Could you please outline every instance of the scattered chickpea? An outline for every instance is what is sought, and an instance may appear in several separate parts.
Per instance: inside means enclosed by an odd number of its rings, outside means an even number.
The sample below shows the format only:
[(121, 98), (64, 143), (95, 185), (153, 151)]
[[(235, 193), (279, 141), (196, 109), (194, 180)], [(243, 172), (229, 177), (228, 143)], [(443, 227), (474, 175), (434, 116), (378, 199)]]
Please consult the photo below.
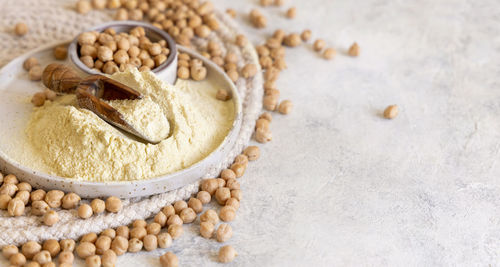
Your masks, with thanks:
[(0, 187), (0, 195), (3, 194), (10, 195), (8, 196), (13, 197), (18, 190), (17, 186), (15, 184), (11, 184), (7, 183), (3, 182), (5, 183)]
[(245, 165), (239, 163), (235, 163), (231, 165), (231, 169), (235, 174), (237, 178), (242, 177), (245, 171)]
[(158, 235), (161, 230), (161, 225), (155, 222), (151, 222), (153, 223), (148, 224), (146, 228), (147, 234)]
[(41, 267), (41, 266), (38, 262), (34, 261), (30, 261), (32, 262), (27, 262), (27, 263), (22, 266), (24, 267)]
[(132, 238), (127, 242), (129, 242), (128, 247), (128, 252), (133, 252), (133, 253), (141, 251), (143, 247), (143, 242), (137, 238)]
[(39, 81), (41, 80), (43, 69), (38, 65), (31, 68), (28, 73), (29, 79), (32, 81)]
[(18, 253), (11, 255), (9, 259), (11, 265), (16, 266), (23, 266), (26, 262), (26, 258), (23, 254), (19, 253)]
[(44, 190), (42, 189), (38, 189), (32, 192), (30, 197), (32, 202), (39, 200), (44, 200), (46, 194)]
[(329, 60), (335, 57), (336, 53), (335, 49), (331, 48), (327, 48), (323, 53), (323, 58), (327, 59), (328, 60)]
[(62, 208), (65, 209), (73, 209), (77, 206), (81, 199), (77, 194), (71, 192), (71, 193), (66, 194), (62, 199)]
[(203, 208), (203, 203), (197, 198), (193, 198), (193, 197), (189, 199), (188, 203), (188, 207), (192, 209), (194, 212), (198, 213), (202, 212)]
[(311, 36), (312, 35), (311, 30), (307, 29), (308, 30), (304, 30), (301, 34), (301, 37), (302, 41), (306, 42), (310, 40)]
[(360, 50), (359, 46), (355, 41), (351, 46), (348, 51), (348, 55), (353, 56), (351, 57), (355, 57), (359, 56), (360, 52)]
[(177, 75), (180, 79), (184, 79), (185, 80), (189, 79), (190, 75), (190, 71), (188, 67), (180, 66), (182, 67), (179, 67), (177, 71)]
[(39, 63), (37, 59), (33, 57), (30, 57), (25, 60), (23, 64), (23, 68), (27, 71), (28, 71), (33, 67), (39, 65)]
[(147, 230), (143, 227), (135, 227), (130, 230), (130, 237), (133, 238), (137, 238), (141, 240), (147, 235)]
[(297, 14), (296, 7), (292, 7), (290, 8), (286, 11), (286, 17), (290, 19), (292, 19), (296, 17), (296, 12)]
[(62, 60), (66, 59), (67, 55), (67, 47), (64, 45), (60, 45), (55, 47), (53, 52), (54, 56), (57, 60)]
[(227, 71), (227, 74), (231, 80), (232, 80), (235, 84), (238, 79), (239, 79), (239, 75), (236, 69), (231, 69)]
[(68, 264), (72, 264), (74, 260), (74, 255), (72, 251), (67, 250), (62, 252), (58, 255), (58, 260), (59, 264), (68, 263)]
[(106, 6), (107, 0), (92, 0), (92, 6), (96, 9), (104, 9)]
[(99, 199), (93, 199), (90, 204), (90, 205), (92, 209), (93, 213), (98, 214), (104, 212), (105, 208), (105, 202), (103, 200)]
[(129, 234), (130, 230), (129, 230), (128, 226), (119, 226), (116, 230), (116, 236), (121, 236), (127, 239), (129, 238)]
[(52, 258), (49, 252), (45, 250), (42, 250), (33, 256), (33, 261), (37, 262), (40, 264), (44, 264), (52, 261)]
[(59, 221), (59, 216), (57, 212), (53, 210), (48, 210), (43, 216), (43, 223), (48, 226), (51, 226), (55, 224)]
[(244, 47), (248, 42), (247, 37), (241, 34), (236, 36), (236, 42), (235, 40), (236, 45), (240, 47)]
[(162, 233), (157, 236), (158, 242), (158, 246), (161, 248), (167, 248), (171, 246), (172, 244), (172, 238), (169, 233), (164, 233), (166, 232)]
[(157, 236), (155, 235), (150, 234), (146, 236), (145, 236), (143, 240), (144, 247), (146, 251), (150, 251), (154, 250), (158, 248), (158, 243)]
[(219, 221), (219, 217), (215, 211), (211, 209), (208, 210), (200, 216), (200, 221), (203, 222), (209, 222), (214, 225), (216, 225)]
[(248, 146), (243, 152), (248, 158), (248, 160), (253, 161), (258, 159), (260, 155), (260, 152), (259, 147), (255, 146)]
[(273, 1), (271, 0), (260, 0), (259, 2), (261, 6), (265, 6), (264, 7), (272, 5)]
[(199, 199), (202, 204), (207, 204), (211, 201), (211, 197), (210, 193), (209, 193), (206, 191), (199, 191), (197, 195), (197, 199)]
[(110, 249), (111, 247), (112, 238), (111, 238), (108, 236), (99, 236), (95, 242), (96, 252), (96, 254), (101, 255), (106, 251)]
[(4, 257), (4, 258), (9, 259), (10, 257), (11, 256), (19, 252), (19, 250), (17, 246), (13, 245), (7, 245), (2, 248), (2, 253)]
[(0, 209), (5, 210), (7, 210), (8, 206), (9, 203), (12, 198), (8, 195), (4, 194), (0, 194)]
[(28, 33), (29, 29), (27, 25), (24, 23), (20, 22), (15, 25), (14, 30), (15, 34), (19, 36), (23, 36)]
[(114, 19), (119, 21), (124, 20), (128, 20), (128, 13), (126, 9), (122, 8), (118, 10), (115, 14)]
[(201, 188), (203, 191), (207, 191), (211, 195), (213, 195), (218, 187), (219, 187), (218, 183), (216, 179), (206, 179), (201, 182)]
[(274, 5), (277, 6), (282, 6), (284, 4), (284, 0), (274, 0)]
[(10, 216), (20, 216), (24, 214), (25, 205), (23, 201), (21, 199), (17, 198), (10, 199), (7, 209), (9, 217)]
[(184, 224), (192, 223), (196, 218), (196, 212), (191, 208), (185, 208), (180, 212), (179, 216), (182, 220)]
[(86, 265), (88, 267), (100, 267), (101, 265), (101, 257), (98, 255), (93, 255), (91, 256), (90, 256), (85, 259)]
[(225, 187), (221, 187), (216, 190), (215, 197), (217, 201), (220, 205), (224, 205), (228, 198), (229, 200), (230, 196), (230, 189)]
[(183, 229), (182, 225), (173, 224), (168, 227), (168, 232), (172, 238), (174, 240), (180, 237), (183, 233)]
[(169, 251), (160, 257), (160, 263), (162, 267), (177, 267), (179, 266), (179, 262), (177, 256), (173, 253)]
[(47, 204), (52, 208), (58, 208), (60, 207), (62, 203), (62, 199), (64, 196), (64, 192), (59, 190), (52, 190), (48, 192), (47, 192), (44, 199)]
[(128, 240), (121, 236), (117, 236), (112, 242), (111, 247), (111, 249), (115, 252), (117, 256), (123, 255), (128, 249), (128, 244), (129, 244)]
[(174, 207), (176, 213), (178, 214), (183, 210), (188, 207), (187, 203), (185, 201), (181, 200), (175, 202), (173, 207)]
[(231, 99), (231, 96), (227, 90), (223, 89), (219, 89), (216, 94), (216, 99), (223, 101), (227, 101), (227, 100)]
[(28, 191), (22, 190), (18, 190), (20, 191), (17, 191), (15, 198), (19, 199), (23, 201), (24, 205), (27, 205), (29, 201), (30, 197), (30, 193)]
[(42, 92), (45, 94), (46, 98), (46, 100), (50, 100), (51, 101), (55, 100), (55, 99), (57, 96), (57, 94), (53, 91), (47, 88)]
[(237, 199), (239, 201), (241, 201), (242, 197), (242, 195), (241, 190), (237, 189), (239, 190), (231, 190), (231, 197)]
[(86, 234), (81, 237), (80, 242), (86, 242), (95, 243), (95, 241), (96, 241), (98, 237), (96, 233), (92, 232), (87, 234)]
[(216, 238), (218, 242), (225, 242), (231, 238), (233, 233), (232, 228), (229, 224), (221, 224), (218, 228), (216, 232)]
[(78, 13), (83, 14), (87, 14), (92, 8), (91, 3), (89, 1), (85, 0), (79, 0), (76, 4), (76, 9)]
[(162, 211), (167, 217), (171, 217), (170, 216), (175, 214), (175, 209), (172, 205), (169, 205), (165, 206), (162, 210)]
[(192, 66), (190, 70), (191, 76), (195, 81), (200, 81), (205, 79), (207, 75), (207, 69), (204, 67), (196, 66)]
[(35, 254), (36, 254), (41, 251), (42, 247), (38, 242), (33, 241), (29, 241), (27, 242), (21, 246), (21, 251), (24, 256), (29, 260), (31, 260)]
[(230, 8), (228, 8), (227, 10), (226, 8), (226, 13), (232, 17), (233, 18), (235, 18), (237, 14), (235, 10)]
[(394, 119), (398, 114), (399, 110), (397, 105), (390, 105), (385, 109), (383, 113), (383, 117), (387, 119)]
[(60, 241), (60, 246), (63, 252), (64, 251), (73, 252), (75, 248), (75, 241), (71, 239), (65, 239)]
[(163, 212), (160, 212), (156, 214), (154, 218), (154, 222), (158, 223), (161, 227), (164, 227), (166, 224), (168, 218), (167, 217)]
[(321, 39), (317, 39), (314, 43), (313, 45), (313, 49), (318, 52), (322, 50), (325, 46), (326, 45), (325, 41)]
[(42, 249), (49, 252), (51, 257), (53, 257), (53, 258), (57, 256), (61, 250), (61, 249), (60, 245), (58, 241), (54, 239), (49, 239), (44, 242), (42, 246)]
[(116, 253), (112, 250), (108, 250), (103, 253), (101, 258), (102, 264), (103, 267), (114, 267), (116, 263), (117, 257)]
[(236, 251), (232, 246), (228, 245), (220, 248), (219, 252), (218, 257), (219, 262), (224, 263), (232, 262), (237, 255), (237, 253)]
[(257, 66), (254, 64), (250, 64), (252, 63), (245, 65), (242, 70), (242, 76), (245, 78), (249, 78), (255, 76), (257, 73)]
[(16, 176), (12, 174), (9, 174), (4, 177), (3, 182), (5, 184), (11, 184), (15, 185), (19, 184), (19, 181)]
[(227, 181), (227, 180), (232, 178), (236, 178), (236, 175), (234, 171), (230, 169), (226, 169), (222, 170), (220, 175), (221, 177), (222, 178)]
[[(239, 201), (235, 198), (232, 197), (227, 200), (225, 205), (227, 206), (231, 206), (232, 207), (236, 210), (238, 210), (240, 205)], [(238, 188), (237, 190), (239, 190)]]
[(255, 138), (257, 142), (262, 143), (266, 143), (271, 141), (272, 139), (272, 133), (267, 129), (258, 128), (255, 133)]
[(271, 95), (265, 95), (263, 101), (263, 105), (266, 110), (273, 111), (276, 109), (278, 100), (275, 96)]
[(284, 38), (284, 44), (287, 46), (291, 47), (295, 47), (301, 44), (302, 42), (302, 40), (299, 34), (295, 33), (292, 33), (288, 35)]
[(87, 204), (84, 204), (80, 205), (77, 212), (79, 217), (83, 219), (87, 219), (91, 217), (93, 215), (92, 208)]
[(283, 100), (279, 105), (278, 109), (281, 114), (289, 114), (291, 111), (293, 106), (291, 101), (289, 100)]
[(119, 212), (122, 208), (122, 203), (120, 199), (112, 196), (107, 198), (105, 203), (106, 209), (109, 212), (115, 213)]

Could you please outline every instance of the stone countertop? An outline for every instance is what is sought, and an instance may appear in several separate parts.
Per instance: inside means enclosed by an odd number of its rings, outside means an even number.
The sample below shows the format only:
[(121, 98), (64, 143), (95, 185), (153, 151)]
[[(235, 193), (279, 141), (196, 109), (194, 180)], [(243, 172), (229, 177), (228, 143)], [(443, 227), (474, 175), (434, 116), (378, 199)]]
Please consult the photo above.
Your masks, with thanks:
[[(287, 50), (288, 69), (281, 74), (278, 84), (283, 99), (292, 99), (294, 111), (289, 116), (275, 115), (272, 123), (273, 141), (261, 147), (261, 160), (250, 163), (247, 173), (241, 180), (244, 197), (236, 220), (232, 223), (234, 234), (230, 242), (240, 254), (231, 266), (500, 266), (500, 118), (500, 89), (500, 15), (500, 3), (494, 0), (396, 1), (369, 0), (365, 1), (287, 0), (284, 7), (260, 8), (268, 18), (268, 27), (262, 31), (248, 27), (247, 13), (258, 1), (213, 0), (219, 9), (230, 7), (238, 10), (238, 21), (255, 42), (261, 42), (278, 27), (299, 32), (306, 28), (313, 30), (313, 38), (321, 37), (339, 52), (333, 61), (322, 60), (308, 45)], [(182, 266), (223, 266), (215, 262), (219, 244), (213, 240), (207, 241), (198, 235), (198, 224), (186, 228), (185, 236), (174, 242), (172, 249), (179, 257)], [(164, 250), (149, 253), (129, 254), (119, 257), (117, 266), (159, 266), (158, 257)], [(381, 118), (382, 110), (392, 103), (400, 106), (399, 116), (392, 121)], [(345, 51), (354, 40), (361, 46), (361, 55), (358, 59), (345, 56)], [(292, 21), (283, 16), (287, 6), (297, 6), (297, 17)]]

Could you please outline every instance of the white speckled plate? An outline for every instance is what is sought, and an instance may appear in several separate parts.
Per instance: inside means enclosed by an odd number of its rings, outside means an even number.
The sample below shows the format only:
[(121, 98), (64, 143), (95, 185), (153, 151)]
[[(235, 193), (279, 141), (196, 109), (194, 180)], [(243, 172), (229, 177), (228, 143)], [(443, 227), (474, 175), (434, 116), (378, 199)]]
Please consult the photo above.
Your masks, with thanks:
[(19, 140), (23, 140), (24, 130), (33, 107), (30, 101), (32, 95), (43, 88), (42, 83), (29, 81), (28, 74), (22, 67), (24, 60), (29, 57), (33, 56), (40, 60), (43, 67), (48, 64), (56, 61), (51, 54), (54, 46), (60, 44), (54, 44), (33, 51), (15, 59), (0, 70), (0, 169), (5, 173), (12, 173), (18, 176), (20, 180), (27, 181), (37, 188), (50, 189), (57, 189), (74, 192), (84, 197), (101, 197), (113, 195), (124, 198), (144, 196), (166, 192), (194, 182), (204, 176), (209, 169), (219, 164), (227, 152), (233, 147), (241, 126), (242, 114), (241, 102), (236, 89), (234, 85), (222, 70), (210, 61), (190, 50), (178, 46), (179, 51), (188, 53), (204, 62), (208, 71), (207, 81), (221, 88), (232, 91), (236, 114), (232, 129), (221, 145), (203, 160), (186, 169), (167, 175), (141, 181), (125, 182), (89, 182), (54, 176), (23, 166), (13, 160), (8, 155)]

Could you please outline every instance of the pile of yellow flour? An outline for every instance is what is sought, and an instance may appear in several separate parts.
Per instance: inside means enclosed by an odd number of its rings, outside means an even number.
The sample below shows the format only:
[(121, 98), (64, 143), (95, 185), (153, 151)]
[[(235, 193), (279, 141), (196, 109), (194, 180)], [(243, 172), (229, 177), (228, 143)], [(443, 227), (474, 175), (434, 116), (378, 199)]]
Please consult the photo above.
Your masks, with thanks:
[(132, 140), (91, 112), (77, 107), (75, 96), (71, 95), (61, 97), (35, 110), (28, 124), (26, 132), (30, 144), (36, 156), (42, 158), (43, 166), (32, 166), (36, 161), (20, 159), (21, 163), (35, 169), (44, 171), (54, 175), (91, 181), (120, 181), (145, 179), (177, 171), (190, 166), (204, 158), (219, 146), (231, 128), (234, 118), (234, 107), (232, 101), (220, 101), (214, 98), (218, 89), (206, 82), (198, 82), (179, 80), (175, 87), (156, 78), (152, 72), (129, 71), (112, 75), (112, 78), (135, 89), (144, 95), (146, 100), (156, 103), (170, 123), (170, 128), (166, 130), (172, 134), (157, 145), (146, 144)]

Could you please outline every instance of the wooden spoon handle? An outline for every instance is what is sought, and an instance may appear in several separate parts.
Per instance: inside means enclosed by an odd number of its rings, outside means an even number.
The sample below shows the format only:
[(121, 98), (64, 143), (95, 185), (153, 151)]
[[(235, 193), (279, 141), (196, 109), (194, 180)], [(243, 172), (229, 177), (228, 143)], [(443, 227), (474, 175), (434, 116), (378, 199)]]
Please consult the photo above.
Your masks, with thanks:
[(56, 92), (69, 94), (70, 93), (74, 93), (78, 85), (82, 80), (76, 72), (67, 66), (62, 64), (56, 63), (52, 63), (47, 66), (44, 70), (42, 76), (42, 80), (44, 85), (48, 88)]

